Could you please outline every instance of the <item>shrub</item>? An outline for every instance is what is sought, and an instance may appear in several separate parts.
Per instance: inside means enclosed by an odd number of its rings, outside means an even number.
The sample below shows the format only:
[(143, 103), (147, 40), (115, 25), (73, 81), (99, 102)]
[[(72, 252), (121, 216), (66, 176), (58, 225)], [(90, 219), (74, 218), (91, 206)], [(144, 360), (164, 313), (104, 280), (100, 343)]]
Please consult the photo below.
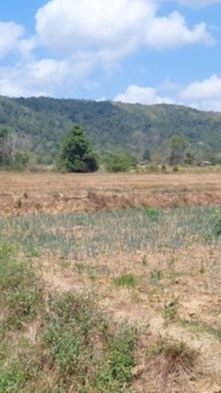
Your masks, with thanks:
[(117, 153), (113, 153), (106, 156), (104, 160), (105, 169), (109, 172), (124, 172), (128, 171), (131, 167), (136, 165), (136, 159), (132, 156), (129, 154), (125, 152), (121, 152)]

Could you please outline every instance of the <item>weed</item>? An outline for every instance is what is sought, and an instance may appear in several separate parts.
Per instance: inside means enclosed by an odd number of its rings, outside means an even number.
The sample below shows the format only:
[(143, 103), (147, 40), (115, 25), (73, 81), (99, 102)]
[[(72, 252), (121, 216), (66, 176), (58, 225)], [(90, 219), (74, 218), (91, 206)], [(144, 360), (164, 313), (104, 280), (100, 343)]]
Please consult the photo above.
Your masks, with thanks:
[(13, 359), (7, 364), (3, 365), (3, 367), (1, 367), (0, 374), (0, 393), (7, 393), (22, 392), (21, 388), (23, 387), (25, 382), (26, 382), (27, 374), (19, 360), (20, 359)]
[(150, 279), (151, 283), (155, 285), (159, 283), (164, 277), (164, 272), (160, 270), (154, 270), (150, 272)]
[(148, 218), (153, 222), (157, 222), (159, 220), (161, 213), (160, 211), (154, 208), (150, 207), (149, 207), (145, 209), (145, 213)]
[(13, 254), (12, 248), (4, 244), (0, 246), (0, 303), (3, 308), (7, 310), (6, 314), (7, 316), (4, 322), (8, 325), (11, 325), (17, 328), (21, 328), (23, 323), (23, 322), (32, 320), (36, 316), (41, 305), (42, 297), (42, 288), (35, 274), (30, 261), (22, 262), (17, 260)]
[(132, 274), (123, 274), (118, 277), (115, 277), (113, 280), (114, 284), (119, 287), (135, 287), (137, 284), (137, 278)]
[(221, 219), (218, 219), (216, 223), (215, 224), (214, 230), (215, 234), (216, 238), (217, 237), (221, 236)]
[(147, 267), (148, 263), (148, 260), (146, 255), (144, 255), (142, 259), (142, 265), (146, 267)]
[(65, 391), (69, 391), (70, 386), (77, 392), (92, 392), (116, 393), (122, 391), (122, 388), (131, 383), (132, 377), (131, 370), (135, 363), (134, 356), (136, 338), (134, 330), (127, 327), (117, 330), (113, 333), (105, 319), (98, 313), (94, 305), (90, 299), (77, 297), (69, 293), (60, 298), (51, 298), (48, 305), (48, 311), (45, 317), (45, 332), (43, 336), (43, 341), (46, 347), (46, 353), (48, 357), (49, 365), (57, 368), (57, 379), (56, 383)]
[(177, 319), (178, 315), (179, 303), (179, 299), (177, 298), (175, 298), (169, 302), (165, 304), (162, 310), (162, 314), (165, 320), (165, 322), (166, 324), (174, 322)]

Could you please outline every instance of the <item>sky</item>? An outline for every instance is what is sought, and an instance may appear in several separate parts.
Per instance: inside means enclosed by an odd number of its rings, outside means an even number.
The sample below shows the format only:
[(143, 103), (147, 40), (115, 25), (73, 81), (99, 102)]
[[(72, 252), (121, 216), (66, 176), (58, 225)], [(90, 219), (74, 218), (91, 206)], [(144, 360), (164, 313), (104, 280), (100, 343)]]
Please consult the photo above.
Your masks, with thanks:
[(61, 98), (74, 98), (100, 100), (110, 100), (151, 105), (158, 103), (167, 103), (190, 106), (202, 110), (221, 111), (221, 0), (49, 0), (15, 0), (11, 1), (1, 0), (0, 5), (0, 95), (13, 97), (46, 96)]

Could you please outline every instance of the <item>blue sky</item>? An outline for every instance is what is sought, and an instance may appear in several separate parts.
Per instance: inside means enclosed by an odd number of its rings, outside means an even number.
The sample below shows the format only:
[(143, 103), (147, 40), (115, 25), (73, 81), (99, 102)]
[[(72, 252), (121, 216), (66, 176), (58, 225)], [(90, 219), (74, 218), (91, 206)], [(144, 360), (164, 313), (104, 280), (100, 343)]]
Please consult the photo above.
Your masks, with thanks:
[(69, 98), (80, 98), (101, 100), (105, 99), (144, 104), (167, 103), (182, 104), (205, 110), (221, 111), (221, 0), (64, 0), (15, 0), (8, 2), (3, 0), (0, 4), (0, 94), (10, 96), (36, 96), (40, 95)]

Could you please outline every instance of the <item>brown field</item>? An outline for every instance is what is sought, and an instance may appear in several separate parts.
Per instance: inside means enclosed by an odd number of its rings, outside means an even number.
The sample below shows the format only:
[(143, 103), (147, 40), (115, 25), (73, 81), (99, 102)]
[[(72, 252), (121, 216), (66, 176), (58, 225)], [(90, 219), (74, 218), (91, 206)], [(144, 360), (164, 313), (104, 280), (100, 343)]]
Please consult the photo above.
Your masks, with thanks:
[(35, 173), (12, 173), (0, 172), (0, 213), (9, 215), (36, 212), (45, 212), (52, 213), (80, 211), (90, 211), (108, 208), (112, 209), (117, 208), (151, 206), (158, 207), (181, 206), (191, 206), (215, 204), (221, 204), (221, 172), (215, 173), (207, 173), (147, 174), (112, 174), (100, 173), (87, 175), (48, 173), (37, 174)]
[[(1, 239), (15, 243), (18, 247), (18, 257), (29, 263), (31, 259), (39, 279), (44, 284), (44, 298), (47, 299), (55, 293), (60, 296), (67, 292), (90, 296), (111, 323), (126, 323), (138, 329), (138, 340), (130, 385), (125, 384), (113, 393), (221, 393), (221, 241), (221, 173), (130, 174), (104, 174), (83, 175), (50, 173), (34, 174), (30, 173), (20, 174), (0, 172), (0, 211)], [(68, 376), (68, 387), (58, 390), (53, 385), (59, 373), (55, 365), (51, 366), (45, 361), (43, 372), (32, 380), (32, 385), (27, 384), (13, 391), (20, 393), (47, 392), (77, 393), (73, 374)], [(13, 349), (18, 345), (18, 336), (25, 337), (33, 348), (39, 346), (39, 333), (41, 329), (41, 314), (30, 322), (25, 322), (20, 331), (9, 335), (9, 342), (15, 342)], [(104, 389), (86, 388), (85, 393), (110, 393)], [(188, 353), (175, 353), (174, 347), (178, 348), (182, 343)], [(7, 310), (0, 312), (0, 321), (4, 320)], [(124, 208), (134, 208), (146, 207), (141, 211)], [(36, 213), (30, 218), (28, 213)], [(128, 281), (125, 275), (133, 278)], [(1, 389), (1, 375), (0, 371), (0, 393)]]

